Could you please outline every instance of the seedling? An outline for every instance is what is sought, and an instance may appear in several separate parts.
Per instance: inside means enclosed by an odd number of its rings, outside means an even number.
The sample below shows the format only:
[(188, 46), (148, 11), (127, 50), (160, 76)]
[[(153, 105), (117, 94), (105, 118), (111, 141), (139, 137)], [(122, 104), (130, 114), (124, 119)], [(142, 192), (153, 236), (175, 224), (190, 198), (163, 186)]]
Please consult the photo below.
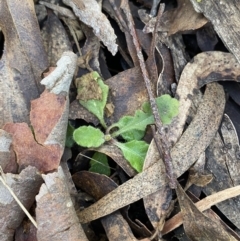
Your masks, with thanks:
[[(136, 171), (141, 172), (146, 154), (149, 146), (145, 141), (141, 140), (143, 137), (147, 126), (153, 124), (154, 124), (154, 118), (149, 103), (144, 103), (141, 110), (137, 110), (134, 116), (124, 116), (116, 123), (108, 127), (107, 126), (104, 120), (104, 110), (106, 103), (109, 89), (107, 85), (106, 86), (96, 71), (80, 77), (77, 83), (78, 89), (78, 97), (82, 105), (92, 113), (97, 116), (101, 124), (106, 130), (104, 134), (100, 129), (90, 126), (82, 126), (73, 131), (73, 139), (78, 145), (89, 148), (97, 148), (110, 140), (113, 144), (120, 148), (125, 158)], [(168, 95), (163, 95), (155, 99), (157, 104), (161, 120), (164, 125), (170, 124), (173, 118), (178, 115), (179, 101)], [(89, 92), (91, 97), (85, 94), (88, 92), (88, 88), (93, 88), (97, 91), (97, 96), (93, 96), (93, 91)], [(120, 142), (115, 138), (120, 136), (127, 142)], [(84, 101), (81, 96), (81, 92), (82, 94), (84, 88)], [(90, 83), (88, 86), (86, 78)]]

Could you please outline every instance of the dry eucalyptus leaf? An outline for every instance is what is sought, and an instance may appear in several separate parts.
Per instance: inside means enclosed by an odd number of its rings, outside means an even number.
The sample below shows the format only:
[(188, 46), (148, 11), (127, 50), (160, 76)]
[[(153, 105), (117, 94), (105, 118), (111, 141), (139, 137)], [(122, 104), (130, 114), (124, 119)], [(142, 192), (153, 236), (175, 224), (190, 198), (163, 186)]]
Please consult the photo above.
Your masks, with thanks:
[(102, 146), (95, 150), (102, 153), (103, 153), (108, 156), (112, 158), (127, 174), (127, 175), (131, 177), (136, 175), (137, 173), (135, 169), (129, 164), (123, 156), (123, 154), (119, 148), (117, 146), (108, 144), (103, 144)]
[(239, 185), (240, 183), (240, 175), (239, 177), (240, 163), (239, 161), (240, 157), (240, 151), (238, 135), (237, 136), (236, 130), (230, 118), (225, 113), (221, 127), (221, 132), (223, 139), (225, 152), (227, 152), (226, 157), (226, 163), (229, 173), (230, 176), (234, 186)]
[(234, 0), (222, 1), (207, 0), (207, 1), (202, 0), (202, 1), (191, 0), (192, 5), (197, 12), (203, 13), (206, 18), (211, 22), (215, 30), (227, 48), (228, 48), (240, 63), (240, 41), (239, 43), (240, 33), (236, 30), (239, 28), (239, 24), (240, 14), (238, 1)]
[[(228, 188), (233, 187), (233, 184), (238, 182), (239, 176), (236, 177), (236, 172), (231, 169), (238, 166), (238, 159), (234, 156), (229, 155), (235, 151), (227, 148), (230, 145), (225, 145), (221, 139), (220, 135), (218, 133), (213, 140), (211, 144), (206, 151), (207, 162), (206, 163), (206, 168), (209, 174), (213, 174), (213, 178), (212, 182), (207, 185), (203, 190), (206, 195), (210, 195), (212, 194)], [(240, 214), (240, 197), (235, 197), (237, 198), (227, 200), (221, 203), (217, 204), (217, 206), (226, 217), (236, 226), (240, 229), (240, 222), (239, 218)], [(236, 142), (231, 144), (232, 146), (236, 146)], [(223, 134), (227, 141), (226, 133)], [(234, 179), (232, 179), (231, 174), (232, 174)], [(232, 156), (234, 159), (231, 160)], [(230, 166), (228, 167), (229, 162)], [(230, 124), (230, 128), (232, 127)], [(231, 168), (231, 164), (233, 165)]]
[(0, 61), (1, 70), (0, 73), (0, 104), (0, 127), (7, 122), (25, 122), (29, 123), (29, 117), (30, 101), (38, 97), (40, 92), (40, 80), (42, 72), (47, 68), (47, 57), (42, 42), (39, 27), (35, 13), (33, 1), (27, 1), (23, 4), (19, 4), (19, 2), (14, 0), (12, 1), (5, 0), (1, 1), (0, 16), (0, 26), (4, 35), (5, 42), (3, 55)]
[[(169, 36), (170, 35), (176, 34), (176, 33), (190, 30), (194, 30), (200, 28), (205, 25), (208, 21), (202, 14), (196, 12), (193, 7), (191, 3), (187, 0), (178, 0), (178, 7), (174, 9), (165, 12), (160, 20), (161, 24), (159, 24), (159, 26), (158, 31), (167, 32)], [(151, 18), (146, 24), (146, 16), (144, 19), (144, 14), (143, 10), (140, 10), (139, 15), (140, 13), (141, 19), (145, 21), (146, 25), (143, 31), (147, 33), (149, 32), (153, 32), (154, 26), (155, 26), (156, 18)]]
[(113, 115), (109, 119), (111, 123), (117, 122), (122, 116), (127, 115), (134, 115), (136, 109), (139, 109), (144, 102), (148, 101), (147, 93), (141, 73), (140, 69), (139, 67), (135, 67), (121, 72), (107, 80), (106, 79), (106, 83), (111, 90), (109, 98), (115, 107)]
[[(215, 134), (218, 129), (219, 124), (224, 110), (224, 106), (225, 102), (223, 90), (221, 86), (215, 83), (212, 83), (207, 86), (202, 103), (200, 104), (196, 115), (191, 123), (180, 139), (176, 144), (171, 151), (171, 155), (175, 172), (178, 177), (185, 172), (195, 162), (210, 143)], [(166, 205), (165, 210), (159, 207), (153, 211), (149, 210), (150, 215), (149, 216), (155, 228), (157, 224), (156, 220), (161, 220), (166, 213), (169, 205), (169, 195), (166, 187), (168, 184), (166, 181), (163, 187), (157, 192), (149, 196), (149, 199), (152, 199), (148, 205), (144, 199), (145, 205), (149, 206), (153, 205), (157, 206), (158, 204), (159, 197), (165, 197), (165, 200), (163, 199)], [(162, 170), (165, 170), (165, 167), (160, 157), (157, 157), (158, 151), (153, 140), (146, 157), (146, 161), (153, 159), (158, 163)], [(217, 108), (218, 111), (214, 113), (212, 110)], [(146, 165), (150, 165), (147, 162)], [(145, 199), (148, 200), (148, 197)]]
[(39, 193), (36, 197), (37, 204), (36, 213), (36, 219), (38, 227), (37, 234), (38, 241), (43, 241), (56, 240), (60, 241), (71, 240), (88, 240), (78, 220), (70, 195), (66, 182), (67, 182), (61, 167), (59, 167), (57, 172), (51, 173), (46, 175), (42, 175), (45, 183), (41, 187)]
[(191, 200), (186, 194), (179, 184), (178, 186), (177, 191), (178, 200), (183, 218), (183, 223), (184, 229), (188, 237), (193, 241), (200, 241), (204, 240), (209, 241), (216, 241), (214, 240), (224, 241), (228, 240), (231, 241), (235, 241), (236, 239), (227, 232), (226, 231), (220, 224), (211, 219), (206, 216), (201, 212), (198, 209)]
[(113, 29), (110, 24), (106, 16), (102, 13), (100, 5), (98, 4), (96, 0), (91, 0), (85, 1), (81, 0), (75, 1), (77, 0), (63, 0), (64, 3), (72, 8), (76, 16), (84, 23), (89, 26), (93, 28), (93, 31), (95, 35), (99, 38), (113, 55), (117, 54), (116, 36)]
[(199, 89), (206, 84), (217, 80), (230, 81), (228, 80), (238, 81), (240, 73), (240, 65), (237, 61), (232, 54), (215, 51), (213, 52), (209, 52), (201, 53), (194, 57), (192, 61), (187, 64), (182, 73), (180, 78), (175, 98), (178, 98), (180, 103), (179, 108), (179, 113), (177, 117), (175, 117), (170, 125), (168, 136), (170, 141), (174, 144), (178, 140), (181, 135), (184, 126), (189, 113), (189, 108), (192, 102), (192, 97), (195, 93), (195, 89)]
[[(116, 188), (117, 184), (113, 180), (108, 177), (104, 175), (99, 174), (86, 171), (82, 171), (74, 174), (73, 179), (77, 187), (91, 195), (96, 201), (102, 197)], [(138, 240), (134, 236), (128, 224), (119, 211), (117, 211), (101, 219), (102, 224), (105, 230), (107, 236), (109, 240), (127, 240), (125, 241)]]
[(219, 84), (215, 83), (208, 84), (203, 98), (203, 102), (199, 106), (197, 113), (187, 129), (183, 134), (180, 139), (175, 145), (171, 152), (175, 173), (179, 176), (191, 166), (199, 157), (202, 153), (208, 147), (215, 135), (219, 127), (222, 117), (224, 111), (225, 103), (225, 97), (223, 89)]
[(44, 25), (41, 31), (42, 39), (43, 37), (44, 46), (48, 56), (49, 65), (51, 66), (55, 66), (57, 62), (61, 57), (63, 53), (64, 52), (73, 50), (72, 49), (71, 44), (67, 34), (61, 22), (57, 16), (53, 13), (51, 11), (48, 15), (47, 21), (44, 22)]
[[(236, 187), (229, 188), (219, 192), (206, 197), (199, 201), (195, 203), (195, 206), (202, 212), (206, 210), (208, 211), (204, 213), (208, 215), (212, 213), (210, 209), (209, 211), (208, 209), (215, 205), (220, 203), (228, 199), (239, 196), (240, 194), (240, 186), (236, 186)], [(182, 213), (180, 212), (168, 220), (166, 222), (162, 231), (163, 235), (170, 232), (181, 225), (183, 221)], [(235, 232), (234, 236), (236, 237), (237, 235)], [(223, 222), (220, 223), (224, 224)], [(193, 198), (196, 199), (196, 198), (197, 197)], [(230, 228), (227, 229), (230, 230)], [(239, 240), (239, 239), (240, 238), (236, 239)], [(219, 221), (219, 216), (218, 219)]]
[[(100, 68), (99, 60), (100, 42), (96, 35), (94, 33), (93, 29), (87, 26), (86, 24), (82, 23), (81, 24), (82, 31), (83, 31), (86, 38), (86, 40), (82, 49), (82, 57), (79, 58), (78, 64), (80, 63), (86, 66), (83, 67), (86, 68), (91, 71), (90, 72), (94, 70), (98, 72), (99, 73), (101, 73)], [(80, 71), (80, 75), (86, 74), (86, 72), (82, 73)]]
[[(43, 181), (40, 174), (36, 168), (30, 166), (25, 169), (18, 175), (14, 174), (10, 174), (8, 173), (4, 175), (6, 182), (27, 210), (32, 206), (34, 202), (35, 196), (38, 192), (41, 185)], [(12, 241), (14, 237), (14, 232), (16, 228), (20, 225), (22, 221), (25, 216), (25, 214), (12, 196), (7, 188), (0, 181), (0, 214), (1, 212), (0, 219), (0, 241)]]
[[(172, 192), (167, 182), (163, 185), (161, 189), (156, 192), (149, 195), (143, 198), (144, 206), (149, 219), (154, 229), (157, 229), (159, 224), (160, 220), (165, 220), (166, 214), (168, 213), (168, 209), (172, 200)], [(144, 162), (143, 171), (147, 170), (149, 167), (155, 163), (159, 163), (158, 164), (163, 171), (165, 168), (164, 164), (160, 158), (159, 159), (159, 154), (154, 140), (153, 140), (150, 145)]]
[(131, 179), (120, 186), (105, 196), (97, 202), (88, 208), (77, 214), (79, 218), (81, 223), (85, 223), (90, 221), (107, 215), (119, 209), (140, 199), (145, 196), (157, 191), (167, 180), (164, 179), (165, 175), (165, 169), (161, 170), (157, 164), (155, 164), (148, 168), (147, 171), (141, 173), (137, 175), (132, 179)]

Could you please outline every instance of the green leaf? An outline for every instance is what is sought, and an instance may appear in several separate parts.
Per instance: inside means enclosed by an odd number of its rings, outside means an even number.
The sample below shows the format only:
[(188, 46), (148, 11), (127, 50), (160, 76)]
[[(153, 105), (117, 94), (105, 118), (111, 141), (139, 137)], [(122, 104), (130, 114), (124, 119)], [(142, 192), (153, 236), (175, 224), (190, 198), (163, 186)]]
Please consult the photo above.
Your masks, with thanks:
[(99, 120), (102, 125), (102, 126), (106, 128), (106, 124), (104, 120), (104, 110), (107, 100), (109, 90), (108, 86), (104, 84), (103, 80), (100, 77), (98, 73), (94, 71), (81, 77), (77, 82), (78, 92), (78, 98), (80, 102), (80, 104), (84, 106), (87, 110), (95, 115)]
[(133, 168), (139, 172), (141, 172), (146, 155), (149, 146), (146, 142), (142, 141), (132, 140), (132, 141), (125, 143), (116, 142), (115, 145), (119, 147), (123, 153), (123, 155)]
[(93, 156), (92, 155), (92, 160), (90, 162), (90, 167), (89, 171), (110, 176), (111, 173), (110, 168), (108, 162), (107, 156), (104, 154), (99, 152), (95, 152)]
[[(128, 141), (133, 139), (140, 140), (144, 135), (145, 130), (147, 125), (154, 124), (154, 119), (151, 108), (149, 102), (145, 102), (142, 107), (143, 110), (137, 110), (134, 116), (125, 116), (121, 118), (118, 122), (112, 125), (109, 129), (116, 127), (118, 127), (118, 130), (112, 133), (112, 136), (115, 137), (120, 135)], [(178, 100), (174, 99), (169, 95), (163, 95), (160, 97), (156, 98), (156, 101), (158, 108), (161, 120), (164, 125), (171, 123), (173, 117), (177, 116), (179, 109), (179, 104)]]
[(74, 145), (75, 141), (73, 140), (73, 136), (74, 128), (69, 122), (68, 124), (66, 136), (65, 146), (70, 148)]
[(161, 120), (164, 125), (170, 124), (173, 118), (178, 115), (179, 111), (179, 102), (177, 99), (173, 98), (169, 95), (166, 94), (161, 96), (156, 99), (157, 104), (160, 115)]
[(74, 131), (73, 134), (73, 138), (78, 145), (85, 147), (98, 147), (102, 145), (105, 141), (104, 137), (104, 133), (103, 133), (98, 129), (91, 126), (82, 126)]
[[(125, 137), (129, 139), (132, 137), (130, 136), (136, 136), (138, 140), (140, 136), (143, 136), (147, 125), (152, 124), (154, 123), (154, 119), (152, 114), (150, 113), (146, 113), (141, 110), (137, 110), (134, 116), (125, 116), (120, 119), (117, 123), (113, 124), (110, 128), (116, 127), (120, 128), (118, 130), (112, 133), (112, 136), (115, 137), (119, 135), (122, 135), (124, 139)], [(125, 135), (123, 134), (126, 133)], [(134, 133), (133, 131), (134, 129)], [(137, 129), (137, 133), (136, 131)]]
[[(133, 130), (125, 132), (124, 132), (120, 135), (127, 141), (135, 140), (139, 140), (143, 138), (145, 133), (145, 130), (141, 130), (133, 129)], [(119, 126), (118, 126), (119, 128), (124, 127), (130, 124), (130, 127), (134, 117), (129, 116), (125, 116), (121, 121)]]
[[(165, 125), (170, 124), (173, 118), (178, 115), (179, 111), (179, 101), (176, 99), (167, 94), (166, 94), (156, 98), (156, 102), (158, 107), (159, 115), (160, 113), (160, 118), (163, 124)], [(152, 113), (151, 109), (150, 104), (151, 103), (147, 102), (143, 104), (142, 108), (144, 112), (148, 113)]]

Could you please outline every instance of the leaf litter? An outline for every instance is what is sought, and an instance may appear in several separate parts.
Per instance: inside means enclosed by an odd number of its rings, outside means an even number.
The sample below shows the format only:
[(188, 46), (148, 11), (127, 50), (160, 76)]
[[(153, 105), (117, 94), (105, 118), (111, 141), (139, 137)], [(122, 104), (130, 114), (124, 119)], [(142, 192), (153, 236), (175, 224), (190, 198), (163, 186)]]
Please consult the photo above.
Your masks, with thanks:
[[(235, 7), (232, 2), (226, 3), (210, 12), (210, 2), (178, 0), (178, 8), (173, 8), (172, 3), (161, 4), (156, 18), (153, 14), (155, 10), (136, 13), (138, 8), (132, 2), (111, 0), (100, 3), (94, 0), (88, 1), (66, 1), (60, 6), (41, 2), (47, 9), (37, 7), (43, 41), (42, 41), (32, 2), (15, 9), (7, 0), (4, 0), (0, 24), (5, 39), (4, 52), (1, 59), (2, 93), (1, 101), (0, 164), (7, 176), (12, 177), (16, 180), (22, 175), (27, 181), (30, 169), (38, 175), (32, 186), (31, 196), (27, 191), (21, 191), (9, 184), (26, 208), (36, 211), (37, 231), (30, 223), (25, 237), (36, 237), (40, 240), (92, 240), (93, 229), (89, 225), (79, 225), (100, 218), (106, 235), (109, 239), (132, 240), (141, 239), (149, 240), (151, 232), (159, 237), (173, 230), (183, 222), (185, 233), (191, 240), (240, 240), (233, 230), (239, 229), (239, 212), (238, 201), (239, 183), (238, 172), (239, 144), (234, 125), (231, 121), (231, 117), (224, 116), (221, 124), (225, 106), (225, 94), (220, 84), (210, 82), (223, 81), (239, 81), (238, 44), (235, 40), (240, 36), (230, 28), (220, 27), (225, 12), (232, 12), (229, 24), (235, 26), (238, 15)], [(2, 202), (1, 216), (4, 223), (1, 240), (12, 240), (15, 231), (15, 239), (24, 229), (23, 212), (0, 182), (0, 200), (11, 199), (16, 212), (6, 208), (6, 203)], [(106, 134), (99, 137), (101, 147), (81, 148), (74, 141), (74, 129), (85, 126), (96, 129), (100, 134), (106, 127), (112, 125), (112, 129), (106, 129)], [(179, 114), (170, 116), (165, 122), (154, 110), (156, 94), (171, 94), (179, 104)], [(120, 132), (133, 120), (128, 116), (133, 116), (148, 99), (148, 92), (155, 120), (128, 132)], [(167, 220), (173, 206), (172, 197), (177, 180), (175, 180), (187, 171), (191, 172), (185, 188), (188, 192), (184, 192), (178, 184), (176, 191), (182, 213)], [(211, 52), (202, 52), (188, 45), (187, 38), (193, 40), (195, 35), (201, 50), (206, 49), (203, 41), (213, 41)], [(141, 221), (133, 216), (138, 214), (131, 211), (141, 198), (144, 203), (139, 212), (148, 214)], [(212, 205), (216, 206), (231, 223), (219, 221), (219, 217), (209, 209)], [(95, 107), (95, 102), (104, 99), (104, 103), (98, 108), (91, 110), (85, 103), (88, 97)], [(97, 77), (80, 84), (75, 79), (97, 72)], [(84, 132), (76, 139), (92, 141), (97, 136)], [(83, 151), (87, 154), (94, 150), (91, 161), (75, 157)], [(64, 152), (69, 154), (67, 158), (69, 167), (60, 161), (64, 151), (66, 132), (68, 141)], [(209, 21), (221, 39), (211, 40)], [(215, 43), (225, 45), (232, 53), (218, 52)], [(120, 209), (131, 204), (131, 208), (127, 213), (128, 218), (124, 219)], [(96, 196), (98, 190), (110, 187), (113, 180), (117, 183), (113, 188)], [(121, 71), (111, 64), (112, 59), (119, 59)], [(202, 192), (207, 196), (194, 205), (190, 198), (196, 201)], [(41, 75), (48, 65), (49, 71), (40, 84)], [(25, 203), (23, 192), (26, 192), (32, 201)], [(107, 92), (95, 84), (96, 79), (102, 86), (109, 88)], [(90, 199), (89, 194), (97, 201), (88, 208)], [(100, 172), (101, 166), (105, 169), (104, 173), (111, 177), (91, 172)], [(107, 48), (116, 57), (109, 60)], [(116, 132), (117, 144), (109, 137)], [(147, 2), (142, 0), (142, 8), (146, 10)], [(216, 19), (218, 11), (223, 15), (222, 19)], [(133, 163), (125, 161), (137, 155)], [(19, 217), (13, 225), (11, 217)], [(137, 227), (136, 223), (145, 227), (145, 231)], [(144, 128), (150, 124), (155, 124), (157, 128), (152, 127)], [(71, 175), (78, 189), (78, 193), (72, 182)], [(76, 177), (81, 174), (81, 185)], [(67, 126), (71, 126), (72, 130), (67, 132)], [(100, 166), (95, 165), (100, 157)], [(171, 50), (169, 59), (167, 47)], [(28, 44), (31, 48), (26, 47), (26, 35)], [(90, 112), (97, 114), (98, 120)], [(201, 100), (200, 90), (204, 93)], [(104, 107), (108, 105), (108, 114)], [(37, 170), (43, 173), (41, 178)], [(170, 88), (175, 79), (176, 84)], [(33, 206), (35, 198), (37, 207)], [(167, 73), (168, 69), (175, 73)], [(168, 101), (170, 108), (174, 106)], [(4, 210), (11, 214), (5, 215)], [(60, 165), (65, 167), (63, 172)], [(42, 92), (44, 84), (46, 89)]]

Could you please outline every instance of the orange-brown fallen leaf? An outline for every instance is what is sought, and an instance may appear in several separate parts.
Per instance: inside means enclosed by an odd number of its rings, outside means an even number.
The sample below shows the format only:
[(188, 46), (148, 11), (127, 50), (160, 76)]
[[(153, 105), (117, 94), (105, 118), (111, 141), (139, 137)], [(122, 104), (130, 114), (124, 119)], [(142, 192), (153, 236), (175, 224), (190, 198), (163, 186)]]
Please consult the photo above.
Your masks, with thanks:
[(20, 170), (29, 165), (36, 166), (41, 172), (49, 172), (58, 168), (64, 148), (68, 117), (69, 102), (68, 97), (68, 91), (76, 67), (77, 57), (73, 52), (65, 52), (57, 63), (57, 67), (48, 76), (43, 79), (41, 83), (45, 85), (46, 89), (40, 97), (32, 101), (32, 106), (30, 116), (31, 123), (33, 130), (31, 130), (27, 123), (8, 123), (4, 125), (3, 129), (12, 135), (12, 145), (16, 155)]
[(2, 128), (6, 131), (12, 135), (13, 140), (12, 144), (16, 153), (17, 161), (19, 165), (20, 170), (29, 165), (37, 167), (41, 172), (47, 172), (55, 169), (58, 167), (62, 153), (62, 149), (59, 145), (55, 145), (45, 146), (38, 144), (35, 140), (32, 131), (26, 123), (8, 123)]

